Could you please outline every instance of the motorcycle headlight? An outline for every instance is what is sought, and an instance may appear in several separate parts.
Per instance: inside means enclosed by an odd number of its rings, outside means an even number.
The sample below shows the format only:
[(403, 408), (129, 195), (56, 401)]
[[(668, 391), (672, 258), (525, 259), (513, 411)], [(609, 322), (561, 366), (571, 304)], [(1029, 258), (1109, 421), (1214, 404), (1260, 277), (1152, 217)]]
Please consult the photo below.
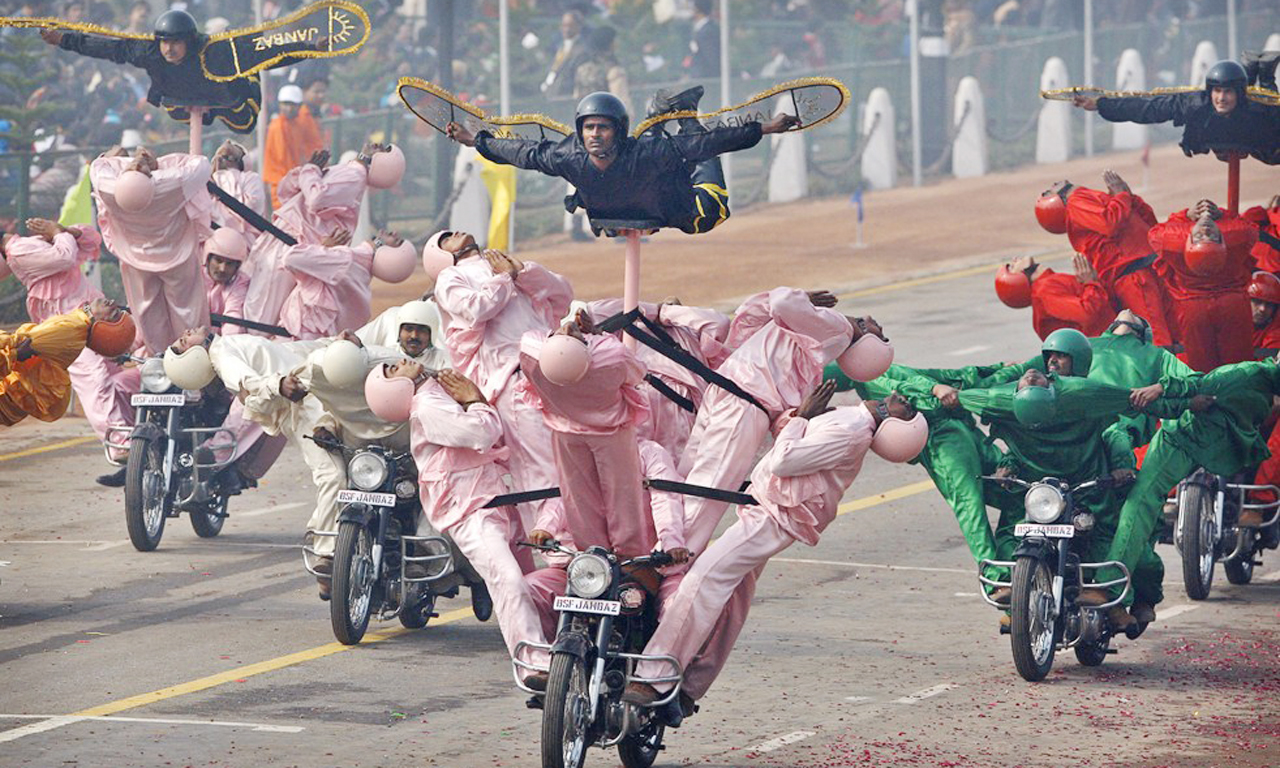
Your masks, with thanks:
[(168, 392), (173, 385), (171, 381), (165, 374), (163, 364), (163, 358), (155, 357), (146, 360), (141, 367), (141, 388), (147, 392), (160, 394)]
[(380, 487), (386, 480), (388, 473), (388, 468), (384, 459), (376, 454), (367, 451), (363, 451), (355, 454), (350, 461), (348, 468), (348, 475), (351, 482), (358, 489), (364, 491), (372, 491)]
[(569, 591), (572, 595), (589, 599), (598, 597), (607, 590), (612, 579), (612, 570), (608, 561), (603, 557), (592, 554), (578, 554), (570, 563), (567, 570), (567, 578)]
[(1037, 484), (1027, 491), (1024, 502), (1026, 517), (1032, 522), (1040, 524), (1050, 524), (1059, 518), (1065, 506), (1065, 500), (1061, 491), (1052, 485), (1042, 484)]

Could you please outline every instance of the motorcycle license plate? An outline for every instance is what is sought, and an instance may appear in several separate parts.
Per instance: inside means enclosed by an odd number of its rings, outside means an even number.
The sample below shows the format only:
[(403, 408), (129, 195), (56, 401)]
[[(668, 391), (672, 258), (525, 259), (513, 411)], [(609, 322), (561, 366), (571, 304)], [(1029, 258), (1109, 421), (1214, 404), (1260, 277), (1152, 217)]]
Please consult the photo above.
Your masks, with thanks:
[(141, 406), (175, 406), (180, 407), (186, 404), (185, 394), (158, 394), (136, 393), (131, 395), (131, 405), (136, 407)]
[(1052, 538), (1074, 538), (1075, 529), (1073, 525), (1044, 525), (1023, 523), (1015, 525), (1015, 537), (1025, 537), (1031, 535), (1037, 535)]
[(554, 600), (553, 606), (556, 611), (566, 611), (616, 616), (620, 614), (620, 602), (616, 601), (562, 596), (557, 596)]
[(389, 493), (367, 492), (355, 490), (340, 490), (336, 499), (341, 503), (363, 503), (383, 507), (394, 507), (396, 503), (396, 495)]

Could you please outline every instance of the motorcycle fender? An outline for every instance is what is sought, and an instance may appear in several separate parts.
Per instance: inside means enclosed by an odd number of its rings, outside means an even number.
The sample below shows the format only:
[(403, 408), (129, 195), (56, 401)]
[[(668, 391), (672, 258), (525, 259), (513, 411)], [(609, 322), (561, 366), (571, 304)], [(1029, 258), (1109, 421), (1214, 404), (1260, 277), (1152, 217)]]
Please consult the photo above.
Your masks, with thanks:
[(149, 421), (137, 423), (130, 434), (130, 439), (143, 438), (149, 440), (165, 440), (167, 437), (165, 430), (158, 425)]
[(338, 517), (338, 522), (356, 522), (367, 527), (372, 527), (376, 522), (378, 514), (376, 509), (369, 505), (357, 502), (346, 505), (341, 511)]
[(551, 648), (552, 653), (562, 652), (571, 654), (583, 659), (589, 659), (594, 649), (591, 639), (579, 632), (570, 631), (561, 633), (556, 639)]
[(1025, 556), (1031, 556), (1050, 561), (1056, 564), (1057, 558), (1056, 545), (1051, 542), (1044, 541), (1038, 537), (1028, 537), (1021, 541), (1014, 554), (1014, 558)]

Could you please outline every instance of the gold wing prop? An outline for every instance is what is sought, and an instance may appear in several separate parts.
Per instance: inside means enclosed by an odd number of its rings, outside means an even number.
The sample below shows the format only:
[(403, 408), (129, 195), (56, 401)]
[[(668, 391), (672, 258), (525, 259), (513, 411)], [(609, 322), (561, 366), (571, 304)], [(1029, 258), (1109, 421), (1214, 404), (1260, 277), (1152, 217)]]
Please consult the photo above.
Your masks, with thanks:
[(489, 116), (480, 108), (464, 101), (434, 83), (413, 77), (402, 77), (398, 83), (398, 94), (405, 106), (421, 120), (443, 134), (449, 122), (458, 122), (474, 134), (484, 129), (497, 138), (514, 138), (539, 141), (544, 140), (558, 141), (571, 134), (573, 129), (542, 115), (530, 114), (503, 117)]
[[(764, 122), (773, 117), (779, 101), (789, 100), (795, 114), (799, 116), (801, 123), (797, 130), (813, 128), (835, 119), (847, 106), (851, 99), (850, 92), (840, 80), (827, 77), (807, 77), (783, 83), (754, 96), (741, 104), (705, 114), (689, 111), (669, 113), (646, 119), (636, 126), (631, 135), (638, 137), (655, 124), (683, 118), (695, 118), (711, 129), (740, 125), (755, 121)], [(769, 101), (781, 95), (783, 99)]]
[(54, 18), (8, 17), (0, 17), (0, 27), (51, 29), (63, 31), (81, 32), (118, 38), (142, 40), (152, 40), (154, 35), (133, 33), (109, 29), (95, 24), (66, 21)]
[[(369, 17), (361, 6), (348, 0), (321, 0), (284, 17), (256, 27), (234, 30), (212, 35), (200, 55), (203, 69), (209, 79), (221, 82), (248, 77), (270, 68), (286, 58), (330, 58), (352, 54), (359, 50), (368, 39), (371, 29)], [(323, 40), (323, 46), (316, 47)]]
[[(1067, 88), (1040, 91), (1041, 97), (1047, 100), (1070, 101), (1077, 95), (1093, 98), (1111, 98), (1138, 97), (1199, 92), (1204, 91), (1202, 87), (1189, 86), (1163, 87), (1142, 91), (1115, 91), (1092, 86), (1076, 86)], [(1246, 96), (1252, 101), (1271, 106), (1280, 106), (1280, 93), (1257, 87), (1248, 87)]]

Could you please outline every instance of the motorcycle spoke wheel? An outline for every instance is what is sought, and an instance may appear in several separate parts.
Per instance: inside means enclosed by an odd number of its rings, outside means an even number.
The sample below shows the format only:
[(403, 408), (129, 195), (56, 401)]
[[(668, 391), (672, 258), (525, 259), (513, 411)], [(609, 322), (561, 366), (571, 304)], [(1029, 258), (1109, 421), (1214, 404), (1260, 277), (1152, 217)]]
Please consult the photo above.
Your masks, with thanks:
[(1024, 556), (1017, 559), (1013, 574), (1011, 604), (1011, 647), (1016, 667), (1021, 677), (1033, 683), (1043, 679), (1052, 667), (1056, 648), (1055, 644), (1057, 612), (1052, 590), (1052, 573), (1045, 562), (1036, 557)]
[(589, 695), (589, 674), (586, 661), (570, 653), (558, 653), (553, 656), (543, 710), (542, 735), (542, 768), (579, 768), (583, 765), (589, 742), (591, 703)]
[(1234, 585), (1244, 585), (1249, 583), (1252, 579), (1254, 568), (1254, 553), (1256, 545), (1256, 533), (1249, 529), (1243, 529), (1238, 535), (1244, 538), (1244, 545), (1241, 549), (1245, 553), (1241, 558), (1224, 561), (1224, 571), (1230, 583)]
[(625, 737), (618, 745), (618, 757), (625, 768), (651, 768), (662, 748), (665, 726), (654, 717), (650, 717), (647, 724), (634, 734)]
[(212, 538), (218, 536), (223, 528), (229, 498), (219, 494), (210, 502), (208, 507), (200, 507), (188, 512), (192, 528), (200, 538)]
[(373, 602), (374, 581), (373, 544), (371, 531), (361, 523), (347, 521), (340, 524), (334, 556), (330, 606), (331, 622), (336, 639), (341, 643), (352, 645), (360, 642), (368, 626)]
[(1184, 586), (1189, 598), (1199, 601), (1207, 598), (1211, 590), (1216, 559), (1216, 543), (1217, 536), (1212, 497), (1208, 488), (1198, 484), (1189, 483), (1182, 488), (1180, 496), (1180, 512), (1183, 533), (1181, 555)]
[(170, 503), (164, 492), (164, 449), (160, 442), (139, 437), (131, 440), (129, 455), (126, 466), (125, 503), (127, 528), (131, 542), (137, 551), (153, 551), (161, 541)]

